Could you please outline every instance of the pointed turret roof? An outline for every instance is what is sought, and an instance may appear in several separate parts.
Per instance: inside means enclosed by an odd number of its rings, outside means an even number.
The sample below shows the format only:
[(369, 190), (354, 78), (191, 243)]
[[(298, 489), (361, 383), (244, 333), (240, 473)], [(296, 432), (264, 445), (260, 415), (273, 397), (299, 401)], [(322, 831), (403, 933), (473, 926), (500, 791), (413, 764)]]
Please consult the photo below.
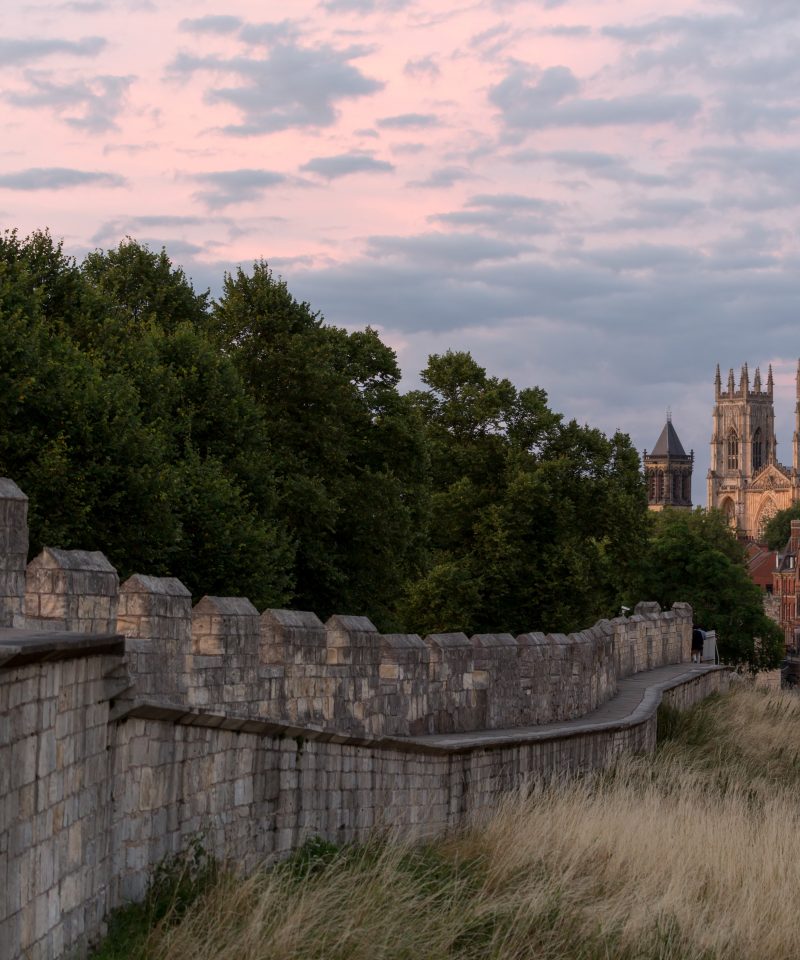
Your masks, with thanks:
[(673, 426), (670, 418), (668, 418), (660, 436), (654, 448), (649, 454), (653, 457), (685, 457), (687, 456), (679, 438)]

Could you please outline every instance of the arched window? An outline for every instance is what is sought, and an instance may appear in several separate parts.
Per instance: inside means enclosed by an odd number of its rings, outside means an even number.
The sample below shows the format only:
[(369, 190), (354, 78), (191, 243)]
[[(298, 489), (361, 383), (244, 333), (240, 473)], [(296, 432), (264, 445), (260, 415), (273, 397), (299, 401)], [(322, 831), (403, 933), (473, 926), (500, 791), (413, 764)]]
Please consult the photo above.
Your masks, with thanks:
[(728, 434), (727, 447), (727, 470), (738, 470), (739, 466), (739, 446), (738, 435), (733, 427)]
[(664, 486), (663, 482), (664, 478), (663, 470), (657, 470), (656, 494), (656, 498), (659, 502), (663, 500), (664, 496)]
[(761, 429), (757, 428), (753, 435), (752, 444), (752, 463), (753, 471), (757, 471), (762, 467), (764, 462), (762, 434)]
[(679, 503), (681, 500), (681, 475), (676, 471), (672, 476), (672, 499), (673, 503)]
[(691, 499), (691, 478), (689, 472), (685, 471), (682, 478), (683, 488), (683, 500), (688, 503)]
[(757, 526), (757, 535), (759, 540), (763, 540), (764, 536), (764, 531), (767, 524), (777, 512), (777, 506), (770, 497), (763, 505), (758, 517)]

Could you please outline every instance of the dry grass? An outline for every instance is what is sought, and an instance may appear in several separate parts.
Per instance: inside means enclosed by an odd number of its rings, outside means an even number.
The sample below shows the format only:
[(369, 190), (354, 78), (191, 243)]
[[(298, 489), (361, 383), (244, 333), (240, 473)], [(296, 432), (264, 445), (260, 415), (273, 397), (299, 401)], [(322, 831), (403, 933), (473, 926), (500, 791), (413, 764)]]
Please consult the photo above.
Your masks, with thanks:
[(528, 797), (509, 797), (489, 820), (455, 837), (422, 848), (381, 841), (315, 861), (298, 861), (240, 882), (228, 876), (190, 910), (181, 923), (156, 930), (147, 946), (147, 960), (426, 960), (494, 958), (545, 958), (549, 960), (691, 960), (697, 958), (784, 960), (800, 955), (794, 895), (800, 887), (800, 759), (800, 697), (742, 689), (680, 717), (666, 716), (668, 736), (655, 758), (629, 758), (611, 774), (540, 789)]

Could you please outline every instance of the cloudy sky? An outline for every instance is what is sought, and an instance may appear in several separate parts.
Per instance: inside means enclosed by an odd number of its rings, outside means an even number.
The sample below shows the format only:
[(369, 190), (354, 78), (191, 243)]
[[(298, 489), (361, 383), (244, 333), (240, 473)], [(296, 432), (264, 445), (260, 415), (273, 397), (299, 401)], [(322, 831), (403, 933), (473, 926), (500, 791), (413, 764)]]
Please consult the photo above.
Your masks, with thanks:
[(423, 0), (85, 0), (38, 2), (2, 0), (0, 24), (0, 223), (24, 232), (46, 226), (78, 256), (128, 235), (166, 249), (200, 287), (218, 291), (223, 271), (263, 257), (332, 322), (354, 328), (372, 324), (397, 351), (410, 387), (430, 352), (467, 348), (491, 372), (547, 389), (554, 408), (605, 429), (627, 430), (639, 449), (655, 444), (668, 406), (684, 445), (697, 451), (694, 502), (704, 503), (715, 364), (776, 369), (780, 459), (790, 460), (796, 358), (800, 355), (798, 217), (800, 202), (800, 7), (796, 0)]

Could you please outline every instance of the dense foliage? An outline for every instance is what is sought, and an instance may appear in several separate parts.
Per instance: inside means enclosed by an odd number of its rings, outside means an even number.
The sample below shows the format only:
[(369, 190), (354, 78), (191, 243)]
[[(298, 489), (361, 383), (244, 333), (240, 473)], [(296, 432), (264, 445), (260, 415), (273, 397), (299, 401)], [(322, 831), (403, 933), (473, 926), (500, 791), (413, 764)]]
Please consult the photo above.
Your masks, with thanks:
[[(626, 435), (606, 436), (550, 410), (545, 392), (491, 376), (466, 352), (430, 356), (419, 390), (403, 396), (396, 356), (373, 329), (352, 332), (327, 324), (309, 304), (297, 301), (263, 261), (226, 276), (218, 301), (196, 290), (163, 250), (159, 254), (130, 239), (77, 263), (46, 233), (0, 237), (0, 473), (13, 477), (31, 498), (31, 547), (103, 548), (124, 577), (134, 572), (179, 576), (195, 594), (247, 595), (257, 604), (369, 615), (382, 630), (511, 631), (576, 629), (643, 597), (697, 601), (706, 623), (728, 636), (733, 655), (748, 658), (746, 631), (763, 626), (742, 608), (752, 601), (734, 547), (719, 548), (716, 530), (663, 517), (652, 542), (639, 460)], [(702, 541), (718, 572), (677, 577), (675, 562)]]
[(652, 537), (642, 568), (641, 595), (651, 597), (667, 607), (676, 601), (686, 601), (693, 606), (695, 623), (704, 628), (717, 631), (720, 654), (724, 662), (748, 664), (755, 667), (767, 668), (777, 666), (783, 654), (783, 632), (764, 613), (760, 588), (750, 579), (745, 566), (744, 549), (719, 511), (690, 511), (667, 510), (654, 516)]
[(788, 508), (777, 512), (766, 524), (764, 530), (764, 539), (771, 550), (782, 550), (787, 544), (790, 538), (791, 524), (792, 520), (800, 519), (800, 503), (796, 503)]

